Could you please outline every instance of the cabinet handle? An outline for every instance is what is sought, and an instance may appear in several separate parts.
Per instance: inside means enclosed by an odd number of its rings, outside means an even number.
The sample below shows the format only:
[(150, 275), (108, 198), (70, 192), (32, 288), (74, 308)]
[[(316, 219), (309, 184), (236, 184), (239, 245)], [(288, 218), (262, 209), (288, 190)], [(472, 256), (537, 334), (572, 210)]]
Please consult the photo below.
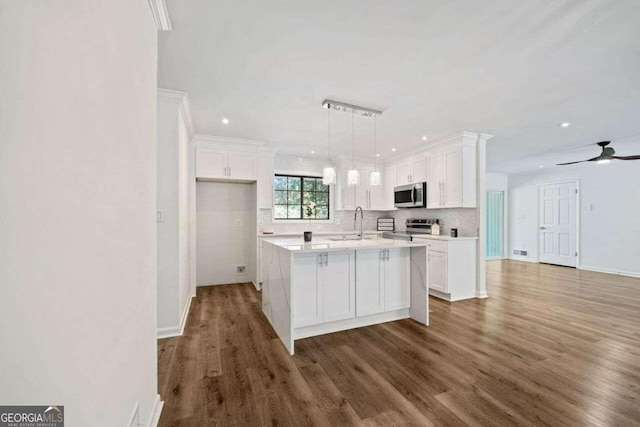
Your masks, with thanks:
[(229, 178), (231, 175), (231, 169), (229, 166), (228, 171), (229, 171), (228, 174)]
[(319, 254), (318, 255), (319, 265), (322, 266), (323, 264), (323, 254), (321, 253)]
[(385, 260), (385, 249), (381, 249), (380, 252), (380, 260), (383, 261)]
[(389, 261), (390, 251), (389, 249), (386, 249), (386, 260)]
[(324, 253), (325, 261), (325, 266), (328, 266), (328, 253)]

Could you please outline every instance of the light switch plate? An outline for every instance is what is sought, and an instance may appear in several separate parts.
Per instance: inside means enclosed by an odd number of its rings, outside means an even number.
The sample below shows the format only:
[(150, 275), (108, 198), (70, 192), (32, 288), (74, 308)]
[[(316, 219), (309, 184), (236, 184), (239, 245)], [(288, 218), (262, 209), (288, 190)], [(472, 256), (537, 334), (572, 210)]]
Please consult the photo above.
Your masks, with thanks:
[(164, 214), (162, 209), (158, 209), (156, 212), (156, 221), (159, 222), (164, 222)]

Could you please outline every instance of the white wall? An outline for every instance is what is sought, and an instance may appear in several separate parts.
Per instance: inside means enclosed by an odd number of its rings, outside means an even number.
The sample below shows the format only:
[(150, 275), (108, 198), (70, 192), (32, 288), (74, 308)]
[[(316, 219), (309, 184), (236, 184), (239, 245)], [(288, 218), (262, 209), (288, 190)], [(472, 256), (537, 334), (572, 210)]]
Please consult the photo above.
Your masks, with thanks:
[(22, 405), (55, 403), (64, 405), (68, 426), (127, 426), (136, 401), (140, 403), (140, 420), (146, 423), (157, 395), (155, 255), (156, 238), (155, 201), (157, 32), (147, 1), (116, 0), (87, 4), (86, 0), (0, 1), (1, 96), (0, 101), (0, 217), (0, 340), (0, 403)]
[(514, 249), (527, 249), (529, 253), (528, 260), (538, 261), (538, 184), (575, 180), (580, 181), (579, 220), (579, 267), (615, 272), (620, 272), (640, 275), (640, 246), (637, 241), (640, 236), (640, 187), (640, 166), (632, 161), (618, 161), (606, 165), (587, 164), (544, 172), (509, 176), (510, 210), (509, 228), (510, 232), (509, 247), (511, 255)]
[[(212, 182), (196, 182), (197, 262), (197, 286), (249, 282), (255, 279), (256, 259), (256, 184), (249, 184)], [(236, 268), (239, 264), (246, 266), (245, 274), (238, 274)]]
[(187, 128), (181, 109), (187, 94), (162, 89), (158, 90), (157, 154), (157, 209), (162, 210), (163, 220), (157, 223), (158, 242), (157, 246), (158, 262), (158, 337), (180, 334), (186, 317), (189, 301), (195, 290), (191, 288), (190, 273), (190, 234), (189, 219), (190, 213), (189, 196), (190, 172), (189, 168), (190, 144)]

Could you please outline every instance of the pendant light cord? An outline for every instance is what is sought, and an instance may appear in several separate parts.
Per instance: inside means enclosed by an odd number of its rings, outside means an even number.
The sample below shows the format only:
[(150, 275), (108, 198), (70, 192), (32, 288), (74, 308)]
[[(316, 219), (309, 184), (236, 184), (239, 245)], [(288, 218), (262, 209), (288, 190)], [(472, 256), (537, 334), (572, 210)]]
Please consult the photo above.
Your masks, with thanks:
[(331, 160), (330, 151), (330, 146), (331, 126), (330, 115), (331, 109), (331, 105), (329, 104), (327, 110), (328, 108), (328, 155), (329, 161)]
[(377, 171), (377, 115), (374, 115), (374, 171)]
[(354, 117), (355, 117), (354, 111), (352, 109), (352, 165), (355, 170), (355, 167), (355, 121)]

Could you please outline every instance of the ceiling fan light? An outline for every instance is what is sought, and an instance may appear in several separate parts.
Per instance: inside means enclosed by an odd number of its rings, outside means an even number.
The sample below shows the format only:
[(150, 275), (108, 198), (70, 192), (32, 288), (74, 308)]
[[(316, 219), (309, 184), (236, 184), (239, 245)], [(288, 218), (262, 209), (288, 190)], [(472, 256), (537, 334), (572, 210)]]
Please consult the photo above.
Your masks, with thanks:
[(352, 186), (358, 185), (359, 183), (359, 171), (356, 169), (352, 169), (347, 171), (347, 185)]
[(378, 171), (371, 171), (369, 177), (369, 182), (370, 186), (378, 186), (382, 185), (381, 177), (381, 173)]
[(326, 185), (331, 185), (336, 184), (336, 173), (335, 169), (331, 166), (326, 166), (323, 170), (323, 184)]
[(596, 161), (597, 164), (606, 164), (611, 162), (611, 159), (601, 159)]

